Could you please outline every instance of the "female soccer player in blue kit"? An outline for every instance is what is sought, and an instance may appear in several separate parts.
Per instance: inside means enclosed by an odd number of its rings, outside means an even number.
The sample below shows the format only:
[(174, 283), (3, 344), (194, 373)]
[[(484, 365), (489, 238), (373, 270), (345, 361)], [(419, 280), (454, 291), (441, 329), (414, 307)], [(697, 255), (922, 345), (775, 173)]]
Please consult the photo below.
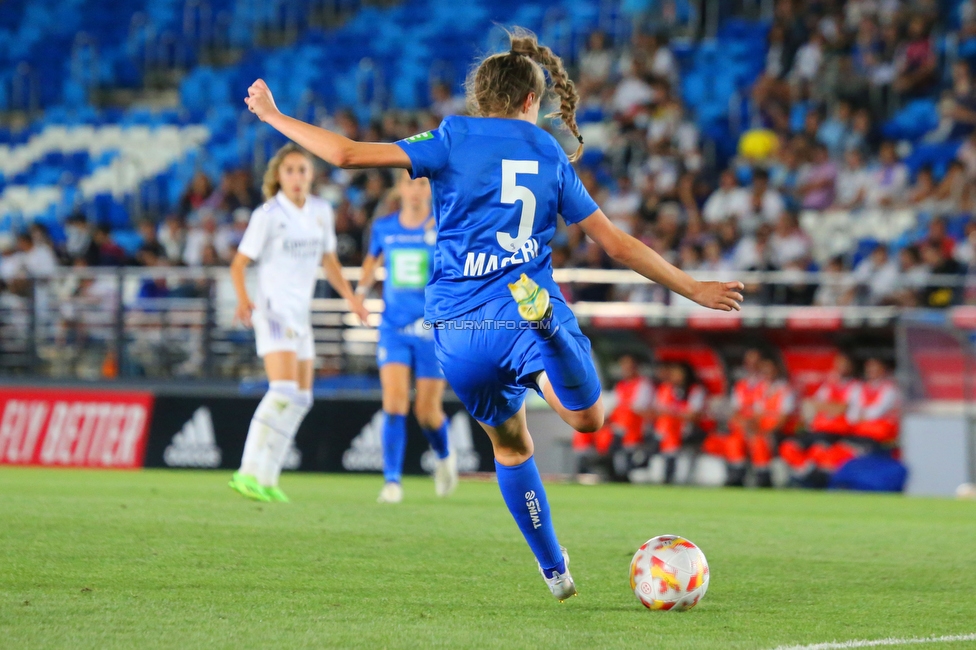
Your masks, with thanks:
[(703, 306), (726, 311), (739, 309), (741, 282), (699, 282), (665, 261), (662, 257), (613, 225), (584, 189), (568, 158), (554, 138), (536, 125), (541, 100), (547, 89), (544, 67), (560, 100), (559, 117), (581, 141), (575, 119), (578, 95), (560, 60), (530, 33), (517, 31), (511, 35), (511, 51), (486, 57), (468, 79), (469, 102), (478, 117), (448, 116), (437, 129), (391, 144), (358, 142), (280, 114), (264, 81), (258, 79), (248, 90), (247, 106), (263, 121), (333, 165), (350, 168), (392, 167), (409, 169), (412, 176), (430, 178), (437, 231), (434, 271), (426, 290), (426, 318), (434, 327), (437, 355), (449, 383), (492, 440), (501, 495), (537, 559), (550, 593), (560, 601), (577, 594), (566, 554), (557, 541), (543, 484), (533, 458), (533, 442), (527, 429), (523, 401), (528, 387), (540, 392), (560, 417), (577, 431), (596, 432), (605, 419), (599, 380), (590, 357), (590, 346), (553, 280), (548, 243), (555, 232), (557, 213), (569, 224), (577, 224), (615, 260)]
[(373, 285), (375, 269), (382, 263), (387, 274), (383, 285), (384, 305), (377, 354), (382, 390), (384, 418), (382, 440), (385, 483), (378, 498), (379, 503), (399, 503), (403, 496), (401, 478), (407, 434), (407, 421), (411, 370), (416, 380), (415, 415), (427, 440), (437, 456), (434, 472), (435, 489), (437, 496), (448, 496), (457, 485), (457, 458), (450, 453), (447, 422), (442, 407), (445, 379), (436, 357), (433, 331), (424, 327), (425, 291), (432, 270), (436, 231), (430, 208), (431, 194), (429, 183), (425, 178), (411, 179), (407, 171), (401, 171), (396, 188), (401, 206), (399, 211), (373, 221), (368, 249), (356, 293), (365, 296)]

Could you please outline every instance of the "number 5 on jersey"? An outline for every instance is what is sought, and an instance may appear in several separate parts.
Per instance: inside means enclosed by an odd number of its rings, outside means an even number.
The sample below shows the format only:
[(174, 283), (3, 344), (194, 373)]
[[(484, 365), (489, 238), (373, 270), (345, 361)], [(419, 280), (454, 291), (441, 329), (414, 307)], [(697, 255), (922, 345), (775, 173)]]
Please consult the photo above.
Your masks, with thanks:
[(502, 231), (496, 232), (496, 239), (502, 248), (513, 253), (519, 250), (532, 236), (536, 209), (536, 197), (528, 187), (517, 185), (517, 174), (538, 174), (538, 161), (518, 160), (512, 160), (502, 159), (501, 203), (506, 204), (514, 204), (520, 200), (522, 205), (517, 234), (513, 237), (510, 233)]

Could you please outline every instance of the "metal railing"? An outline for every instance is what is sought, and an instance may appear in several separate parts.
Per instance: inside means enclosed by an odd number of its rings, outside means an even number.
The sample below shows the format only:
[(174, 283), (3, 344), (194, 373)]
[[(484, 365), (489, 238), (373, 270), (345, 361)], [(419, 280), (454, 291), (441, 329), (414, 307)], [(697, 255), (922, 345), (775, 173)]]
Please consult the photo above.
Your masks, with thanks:
[[(114, 269), (62, 269), (52, 278), (14, 281), (0, 296), (0, 376), (30, 375), (85, 379), (139, 377), (160, 379), (187, 378), (220, 378), (233, 380), (262, 375), (261, 363), (255, 353), (253, 332), (234, 322), (236, 299), (227, 268), (122, 268)], [(668, 302), (667, 291), (660, 291), (666, 301), (575, 302), (573, 308), (584, 327), (639, 326), (683, 327), (691, 323), (707, 328), (722, 328), (724, 318), (738, 318), (741, 326), (781, 327), (790, 322), (800, 322), (800, 327), (889, 327), (901, 312), (898, 308), (881, 306), (801, 307), (748, 302), (742, 313), (730, 315), (701, 309), (684, 300)], [(380, 299), (366, 301), (374, 317), (364, 326), (320, 278), (313, 301), (311, 315), (319, 372), (359, 373), (374, 370), (378, 323), (384, 305)], [(604, 284), (631, 288), (652, 283), (628, 270), (556, 269), (555, 281), (570, 288), (586, 284)], [(824, 273), (732, 273), (751, 288), (839, 280)], [(940, 276), (940, 282), (976, 289), (976, 279), (965, 276)], [(343, 270), (348, 279), (357, 280), (359, 273), (355, 267)], [(714, 274), (696, 273), (702, 279), (713, 279)]]

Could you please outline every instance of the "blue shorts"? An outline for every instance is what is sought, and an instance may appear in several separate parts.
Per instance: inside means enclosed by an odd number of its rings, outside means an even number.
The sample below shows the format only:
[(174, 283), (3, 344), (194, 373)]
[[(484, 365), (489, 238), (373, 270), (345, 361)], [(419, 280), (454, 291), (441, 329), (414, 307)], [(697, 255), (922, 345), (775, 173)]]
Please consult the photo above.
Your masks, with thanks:
[(420, 336), (397, 329), (380, 327), (379, 332), (379, 341), (377, 351), (377, 360), (379, 368), (388, 363), (398, 363), (403, 364), (411, 368), (415, 378), (430, 379), (445, 379), (435, 353), (435, 343), (432, 336)]
[[(518, 313), (516, 303), (509, 297), (495, 299), (447, 323), (436, 323), (434, 329), (437, 356), (450, 385), (471, 415), (480, 422), (496, 427), (508, 420), (521, 409), (528, 387), (539, 392), (534, 377), (545, 368), (538, 349), (538, 334), (528, 329), (528, 324)], [(562, 300), (553, 299), (554, 318), (577, 340), (586, 356), (585, 362), (593, 364), (589, 357), (590, 341), (582, 333), (573, 313)], [(573, 411), (590, 407), (599, 397), (598, 391), (592, 403), (564, 405)], [(497, 325), (489, 328), (484, 325), (489, 322)]]

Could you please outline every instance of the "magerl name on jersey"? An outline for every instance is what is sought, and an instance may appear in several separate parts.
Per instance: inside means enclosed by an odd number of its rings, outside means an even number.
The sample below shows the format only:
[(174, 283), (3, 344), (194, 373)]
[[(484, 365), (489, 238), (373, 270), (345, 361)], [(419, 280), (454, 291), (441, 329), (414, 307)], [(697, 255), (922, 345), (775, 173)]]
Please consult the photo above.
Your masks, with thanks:
[(484, 275), (512, 264), (522, 264), (539, 256), (540, 245), (535, 238), (530, 238), (522, 244), (516, 252), (508, 256), (501, 256), (488, 252), (468, 252), (466, 256), (463, 271), (463, 277), (475, 277)]

